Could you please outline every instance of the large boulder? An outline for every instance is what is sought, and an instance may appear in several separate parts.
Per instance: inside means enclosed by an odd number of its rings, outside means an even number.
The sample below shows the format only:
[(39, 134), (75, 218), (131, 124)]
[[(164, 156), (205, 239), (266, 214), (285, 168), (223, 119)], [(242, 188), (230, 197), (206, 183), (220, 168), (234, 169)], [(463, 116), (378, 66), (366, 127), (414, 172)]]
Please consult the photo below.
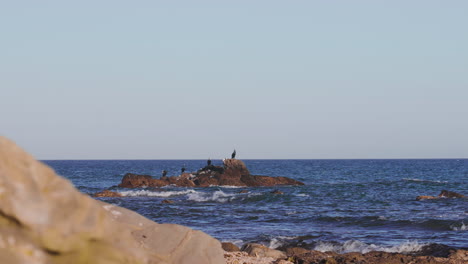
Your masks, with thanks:
[(220, 242), (204, 233), (183, 226), (170, 224), (158, 224), (132, 211), (92, 199), (88, 196), (77, 191), (69, 181), (56, 175), (52, 169), (35, 160), (9, 140), (0, 136), (0, 263), (16, 264), (29, 263), (45, 264), (76, 263), (106, 263), (147, 264), (166, 263), (225, 263)]

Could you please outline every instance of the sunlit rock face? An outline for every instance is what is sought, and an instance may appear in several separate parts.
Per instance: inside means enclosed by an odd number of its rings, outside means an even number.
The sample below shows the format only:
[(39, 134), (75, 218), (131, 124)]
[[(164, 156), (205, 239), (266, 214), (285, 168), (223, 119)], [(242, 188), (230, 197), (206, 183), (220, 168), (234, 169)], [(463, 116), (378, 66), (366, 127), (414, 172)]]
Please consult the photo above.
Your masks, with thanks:
[(132, 211), (95, 200), (77, 191), (69, 181), (55, 174), (52, 169), (37, 161), (13, 143), (5, 138), (0, 137), (0, 263), (17, 264), (68, 263), (124, 263), (128, 264), (139, 263), (224, 263), (223, 252), (220, 242), (204, 233), (180, 225), (164, 224), (157, 224)]

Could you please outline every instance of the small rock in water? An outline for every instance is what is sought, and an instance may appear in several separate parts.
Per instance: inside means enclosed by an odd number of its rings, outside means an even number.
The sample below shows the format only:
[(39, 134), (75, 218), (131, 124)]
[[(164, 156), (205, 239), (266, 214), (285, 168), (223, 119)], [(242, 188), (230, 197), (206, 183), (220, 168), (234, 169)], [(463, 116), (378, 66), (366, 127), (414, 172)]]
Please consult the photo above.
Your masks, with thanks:
[(285, 193), (279, 190), (275, 190), (269, 193), (273, 194), (277, 194), (281, 195)]
[(166, 200), (168, 199), (164, 200), (160, 203), (167, 204), (172, 204), (175, 202), (171, 200)]
[(108, 190), (106, 190), (93, 194), (93, 197), (122, 197), (122, 194)]

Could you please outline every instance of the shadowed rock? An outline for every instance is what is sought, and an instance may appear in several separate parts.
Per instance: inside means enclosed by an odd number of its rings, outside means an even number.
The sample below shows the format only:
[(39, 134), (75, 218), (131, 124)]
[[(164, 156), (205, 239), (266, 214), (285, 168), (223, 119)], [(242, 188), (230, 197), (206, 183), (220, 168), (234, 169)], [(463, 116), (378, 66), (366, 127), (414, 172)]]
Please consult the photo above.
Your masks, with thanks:
[(45, 264), (86, 263), (108, 264), (115, 263), (138, 264), (201, 263), (225, 263), (220, 242), (202, 232), (178, 225), (155, 223), (136, 213), (120, 207), (95, 200), (77, 191), (69, 181), (56, 175), (52, 169), (34, 159), (9, 140), (0, 136), (0, 263), (16, 264), (31, 263)]
[(286, 185), (303, 185), (303, 183), (287, 177), (276, 177), (251, 175), (245, 164), (241, 160), (233, 159), (226, 159), (224, 162), (223, 167), (219, 166), (209, 165), (205, 167), (193, 174), (185, 173), (178, 177), (174, 176), (163, 179), (154, 179), (147, 175), (140, 175), (128, 173), (124, 176), (119, 187), (129, 188), (142, 187), (146, 186), (151, 187), (159, 187), (167, 185), (173, 185), (183, 187), (207, 187), (215, 185), (220, 186), (248, 186), (252, 187)]
[(225, 250), (227, 252), (235, 252), (240, 251), (240, 248), (234, 244), (230, 242), (223, 242), (222, 245), (223, 250)]

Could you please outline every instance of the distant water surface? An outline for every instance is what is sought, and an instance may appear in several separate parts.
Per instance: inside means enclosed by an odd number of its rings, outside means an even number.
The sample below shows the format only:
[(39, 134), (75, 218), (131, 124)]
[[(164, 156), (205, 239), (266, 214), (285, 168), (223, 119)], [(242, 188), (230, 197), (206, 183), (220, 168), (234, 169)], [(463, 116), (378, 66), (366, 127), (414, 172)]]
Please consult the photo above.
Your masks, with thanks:
[[(301, 242), (308, 247), (323, 251), (334, 250), (339, 252), (381, 250), (393, 252), (413, 251), (428, 243), (439, 243), (455, 247), (468, 247), (468, 199), (447, 199), (415, 201), (417, 195), (437, 195), (444, 189), (468, 195), (468, 159), (451, 160), (243, 160), (252, 174), (289, 177), (304, 182), (305, 186), (295, 186), (248, 188), (219, 187), (199, 188), (188, 188), (166, 187), (160, 189), (140, 188), (136, 189), (110, 188), (128, 197), (120, 198), (102, 198), (102, 200), (133, 210), (159, 223), (176, 223), (203, 231), (223, 241), (228, 241), (240, 245), (247, 242), (259, 242), (271, 247), (277, 247), (286, 243)], [(198, 160), (50, 160), (45, 162), (63, 176), (71, 180), (80, 191), (91, 194), (119, 184), (124, 174), (129, 172), (160, 177), (160, 173), (164, 168), (171, 175), (178, 175), (183, 164), (190, 171), (195, 171), (206, 165), (206, 161)], [(270, 194), (275, 189), (282, 190), (283, 195)], [(174, 204), (161, 204), (164, 199), (173, 200)], [(221, 165), (223, 161), (213, 160), (214, 165)], [(249, 193), (238, 193), (246, 189)]]

